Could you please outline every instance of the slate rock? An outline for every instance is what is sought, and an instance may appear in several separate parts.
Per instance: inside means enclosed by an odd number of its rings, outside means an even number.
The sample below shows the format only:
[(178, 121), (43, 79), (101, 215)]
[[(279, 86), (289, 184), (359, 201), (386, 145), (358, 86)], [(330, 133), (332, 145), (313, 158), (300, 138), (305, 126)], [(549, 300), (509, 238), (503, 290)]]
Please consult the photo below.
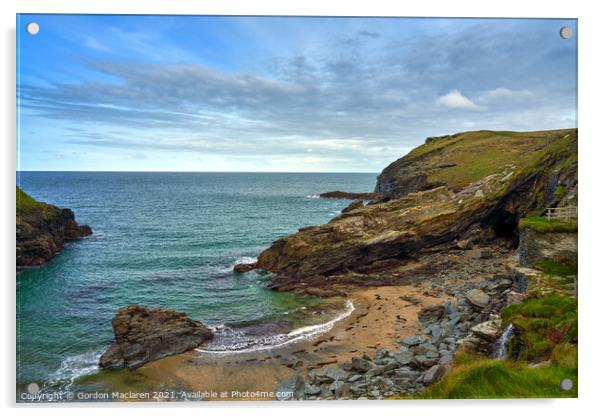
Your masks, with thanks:
[(482, 308), (486, 307), (489, 304), (490, 298), (486, 293), (479, 289), (472, 289), (466, 293), (466, 297), (471, 304), (477, 307)]
[(429, 385), (437, 381), (445, 374), (446, 370), (444, 366), (439, 365), (435, 365), (430, 368), (424, 373), (423, 381), (425, 385)]

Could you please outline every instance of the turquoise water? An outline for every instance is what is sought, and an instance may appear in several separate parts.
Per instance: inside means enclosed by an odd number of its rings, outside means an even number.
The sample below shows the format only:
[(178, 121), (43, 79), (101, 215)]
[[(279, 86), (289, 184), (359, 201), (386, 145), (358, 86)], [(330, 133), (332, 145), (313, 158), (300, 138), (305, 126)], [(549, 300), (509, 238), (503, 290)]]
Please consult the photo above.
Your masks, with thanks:
[(327, 222), (350, 202), (315, 198), (318, 193), (339, 189), (360, 192), (372, 191), (376, 174), (246, 173), (112, 173), (90, 172), (23, 172), (18, 175), (19, 186), (34, 198), (74, 210), (78, 223), (91, 225), (94, 235), (67, 245), (62, 253), (44, 267), (22, 271), (17, 276), (17, 383), (70, 383), (77, 377), (99, 371), (96, 364), (100, 354), (112, 340), (111, 320), (117, 308), (132, 303), (173, 308), (216, 328), (219, 335), (209, 349), (225, 350), (250, 347), (279, 340), (280, 335), (302, 324), (293, 319), (294, 313), (311, 307), (313, 300), (286, 293), (276, 293), (264, 289), (268, 275), (259, 271), (241, 275), (231, 272), (236, 261), (250, 261), (274, 240), (305, 226)]

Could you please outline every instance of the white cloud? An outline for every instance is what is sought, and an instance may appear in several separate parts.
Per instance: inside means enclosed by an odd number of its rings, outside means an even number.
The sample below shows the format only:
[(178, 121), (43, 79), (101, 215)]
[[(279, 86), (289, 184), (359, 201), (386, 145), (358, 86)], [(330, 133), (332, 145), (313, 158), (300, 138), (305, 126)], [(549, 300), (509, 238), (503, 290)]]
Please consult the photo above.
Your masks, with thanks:
[(467, 109), (474, 110), (478, 108), (477, 105), (468, 98), (460, 93), (457, 89), (454, 89), (442, 96), (437, 99), (437, 104), (443, 106), (454, 109)]
[(513, 90), (506, 88), (502, 87), (494, 89), (485, 91), (481, 96), (481, 100), (490, 101), (494, 100), (507, 99), (526, 99), (533, 98), (534, 94), (530, 91), (525, 89), (517, 90)]

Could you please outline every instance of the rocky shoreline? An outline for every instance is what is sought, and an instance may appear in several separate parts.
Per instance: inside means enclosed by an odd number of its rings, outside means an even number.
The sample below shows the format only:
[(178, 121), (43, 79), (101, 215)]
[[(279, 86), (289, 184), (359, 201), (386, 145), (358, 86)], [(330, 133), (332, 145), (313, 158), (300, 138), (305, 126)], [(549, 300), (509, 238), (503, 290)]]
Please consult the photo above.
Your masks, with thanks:
[[(397, 339), (399, 347), (394, 350), (382, 348), (373, 355), (363, 354), (341, 364), (326, 365), (308, 372), (306, 376), (296, 374), (283, 381), (278, 388), (281, 392), (291, 391), (295, 399), (305, 400), (328, 399), (381, 399), (392, 396), (414, 395), (429, 385), (436, 382), (452, 368), (454, 354), (457, 350), (462, 349), (486, 356), (496, 353), (498, 339), (503, 329), (499, 313), (502, 308), (510, 303), (515, 303), (523, 297), (526, 287), (523, 274), (519, 272), (517, 260), (508, 249), (495, 247), (488, 259), (476, 259), (476, 264), (465, 263), (462, 257), (471, 258), (471, 251), (438, 254), (430, 260), (441, 261), (446, 257), (446, 263), (451, 267), (442, 275), (433, 277), (428, 289), (423, 292), (424, 296), (437, 297), (448, 295), (451, 299), (422, 308), (418, 314), (419, 326), (413, 335)], [(485, 272), (475, 278), (475, 269), (481, 269)]]
[(75, 220), (75, 216), (72, 210), (36, 201), (17, 187), (16, 192), (16, 264), (17, 268), (40, 266), (45, 264), (61, 252), (66, 242), (77, 240), (92, 234), (92, 230), (89, 226), (78, 224)]

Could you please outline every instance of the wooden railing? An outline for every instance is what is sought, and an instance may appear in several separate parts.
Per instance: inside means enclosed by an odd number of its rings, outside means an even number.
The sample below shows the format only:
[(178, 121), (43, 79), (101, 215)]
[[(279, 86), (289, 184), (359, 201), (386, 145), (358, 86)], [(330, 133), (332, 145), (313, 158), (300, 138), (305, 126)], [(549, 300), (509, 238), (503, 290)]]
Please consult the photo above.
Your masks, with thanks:
[(567, 206), (569, 207), (551, 208), (547, 208), (546, 217), (548, 220), (555, 219), (560, 219), (566, 221), (576, 221), (578, 218), (578, 211), (577, 206)]

